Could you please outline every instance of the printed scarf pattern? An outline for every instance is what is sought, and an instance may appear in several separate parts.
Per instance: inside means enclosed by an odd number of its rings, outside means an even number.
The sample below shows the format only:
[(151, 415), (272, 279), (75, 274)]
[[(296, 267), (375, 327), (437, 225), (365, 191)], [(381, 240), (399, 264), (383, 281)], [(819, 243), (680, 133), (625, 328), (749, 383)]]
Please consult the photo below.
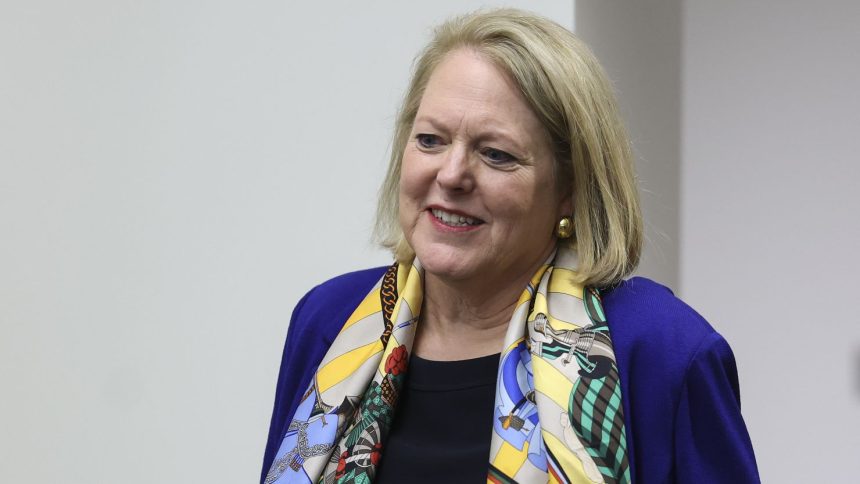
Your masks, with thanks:
[[(619, 375), (599, 291), (574, 284), (575, 253), (562, 247), (537, 272), (520, 296), (506, 334), (498, 374), (487, 483), (630, 483), (630, 477)], [(393, 264), (350, 316), (323, 359), (291, 421), (265, 480), (266, 484), (281, 483), (371, 484), (383, 452), (405, 377), (423, 297), (423, 271), (417, 259), (411, 264)]]

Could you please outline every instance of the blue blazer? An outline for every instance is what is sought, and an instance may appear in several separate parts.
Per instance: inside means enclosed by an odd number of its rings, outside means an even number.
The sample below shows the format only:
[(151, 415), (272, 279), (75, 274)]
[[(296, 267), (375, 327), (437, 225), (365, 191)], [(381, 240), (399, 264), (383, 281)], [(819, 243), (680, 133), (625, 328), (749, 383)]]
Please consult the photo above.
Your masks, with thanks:
[[(729, 345), (700, 315), (674, 296), (669, 289), (645, 278), (634, 277), (603, 293), (603, 303), (611, 334), (620, 375), (631, 473), (633, 483), (760, 483), (750, 438), (740, 411), (739, 386), (735, 361)], [(386, 268), (381, 267), (338, 276), (312, 289), (298, 303), (291, 318), (277, 383), (274, 406), (262, 468), (261, 483), (267, 473), (299, 402), (320, 362), (344, 323), (382, 275)]]

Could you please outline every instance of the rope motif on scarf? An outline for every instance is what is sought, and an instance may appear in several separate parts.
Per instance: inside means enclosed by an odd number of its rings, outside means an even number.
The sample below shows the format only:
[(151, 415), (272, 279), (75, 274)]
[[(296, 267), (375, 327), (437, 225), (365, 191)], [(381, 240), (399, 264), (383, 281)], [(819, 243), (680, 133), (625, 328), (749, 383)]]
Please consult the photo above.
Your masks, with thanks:
[[(598, 291), (571, 283), (576, 255), (562, 247), (549, 262), (540, 268), (520, 297), (508, 328), (500, 361), (487, 481), (495, 483), (630, 483), (620, 382), (608, 327)], [(385, 440), (391, 425), (407, 368), (423, 296), (423, 271), (417, 260), (410, 264), (393, 265), (348, 319), (323, 360), (294, 415), (267, 476), (265, 483), (305, 483), (370, 484), (384, 452)]]
[(396, 281), (398, 269), (398, 265), (393, 265), (385, 273), (381, 282), (380, 297), (382, 312), (384, 320), (385, 328), (380, 338), (383, 345), (386, 345), (393, 328), (393, 324), (391, 319), (397, 300), (397, 292)]

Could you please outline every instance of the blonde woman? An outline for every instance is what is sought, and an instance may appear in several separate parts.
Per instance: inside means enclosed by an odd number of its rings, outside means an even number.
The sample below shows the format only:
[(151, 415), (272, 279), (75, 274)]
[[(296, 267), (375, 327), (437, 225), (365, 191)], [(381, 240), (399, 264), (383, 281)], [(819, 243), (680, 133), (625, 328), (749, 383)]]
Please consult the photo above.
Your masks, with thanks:
[(380, 196), (377, 231), (383, 244), (393, 250), (393, 266), (346, 274), (314, 287), (297, 305), (288, 330), (261, 482), (507, 482), (721, 482), (759, 482), (753, 452), (740, 412), (736, 369), (729, 345), (711, 326), (664, 287), (644, 278), (623, 279), (637, 266), (642, 242), (642, 224), (629, 146), (608, 81), (590, 51), (567, 30), (544, 18), (516, 10), (496, 10), (463, 16), (444, 23), (421, 55), (395, 125), (390, 166)]

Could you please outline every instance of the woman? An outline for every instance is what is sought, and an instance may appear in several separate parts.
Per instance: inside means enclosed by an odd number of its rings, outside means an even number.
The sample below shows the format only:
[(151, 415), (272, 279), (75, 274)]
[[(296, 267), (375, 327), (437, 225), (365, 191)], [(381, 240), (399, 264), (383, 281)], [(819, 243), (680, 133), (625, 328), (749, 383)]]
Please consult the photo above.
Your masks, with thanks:
[(443, 24), (419, 59), (395, 128), (391, 163), (381, 194), (377, 228), (398, 262), (392, 266), (343, 275), (312, 289), (295, 308), (286, 342), (262, 476), (264, 482), (642, 482), (758, 482), (750, 441), (740, 414), (736, 371), (730, 347), (705, 321), (663, 287), (642, 278), (623, 280), (636, 266), (641, 250), (642, 228), (630, 152), (609, 84), (592, 54), (570, 33), (551, 21), (512, 9), (466, 15)]

